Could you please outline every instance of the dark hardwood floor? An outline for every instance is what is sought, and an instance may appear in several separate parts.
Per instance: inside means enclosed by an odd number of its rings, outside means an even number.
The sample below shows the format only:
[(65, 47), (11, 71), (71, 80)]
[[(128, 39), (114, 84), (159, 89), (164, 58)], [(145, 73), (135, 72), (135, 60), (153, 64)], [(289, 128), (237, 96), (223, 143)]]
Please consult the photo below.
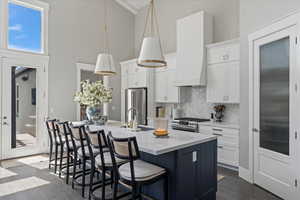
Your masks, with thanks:
[(237, 172), (222, 168), (218, 168), (219, 175), (220, 173), (226, 177), (220, 181), (219, 180), (218, 187), (217, 200), (279, 200), (281, 199), (259, 187), (255, 185), (250, 184), (242, 179), (238, 177), (238, 173)]
[[(0, 200), (72, 200), (82, 200), (79, 190), (72, 190), (71, 186), (64, 183), (64, 181), (48, 171), (46, 162), (35, 163), (33, 162), (29, 162), (26, 164), (20, 163), (16, 165), (12, 164), (3, 163), (3, 167), (8, 169), (0, 168)], [(218, 200), (279, 200), (279, 198), (256, 186), (250, 184), (238, 177), (237, 173), (223, 168), (219, 168), (219, 174), (224, 175), (223, 179), (219, 181), (217, 197)], [(9, 170), (12, 174), (8, 173), (4, 170)], [(17, 192), (16, 188), (21, 188)], [(36, 179), (32, 179), (33, 176)]]

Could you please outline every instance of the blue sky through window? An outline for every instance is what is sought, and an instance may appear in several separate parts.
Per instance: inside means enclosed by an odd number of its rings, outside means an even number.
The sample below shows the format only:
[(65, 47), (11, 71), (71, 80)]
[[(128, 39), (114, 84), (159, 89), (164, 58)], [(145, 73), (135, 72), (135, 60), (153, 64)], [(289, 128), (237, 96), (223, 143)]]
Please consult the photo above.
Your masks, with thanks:
[(8, 48), (12, 49), (16, 49), (25, 51), (36, 52), (42, 52), (42, 45), (41, 41), (42, 33), (41, 25), (42, 15), (41, 11), (11, 3), (9, 3), (8, 6), (9, 15), (8, 24)]

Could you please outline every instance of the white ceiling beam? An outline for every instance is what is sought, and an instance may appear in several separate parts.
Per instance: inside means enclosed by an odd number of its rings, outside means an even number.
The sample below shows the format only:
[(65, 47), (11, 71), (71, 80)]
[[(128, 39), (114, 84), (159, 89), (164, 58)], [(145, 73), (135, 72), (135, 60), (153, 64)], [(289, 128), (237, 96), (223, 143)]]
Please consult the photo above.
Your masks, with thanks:
[(116, 0), (117, 4), (118, 3), (126, 9), (128, 10), (135, 15), (138, 13), (138, 10), (129, 5), (128, 3), (123, 0)]

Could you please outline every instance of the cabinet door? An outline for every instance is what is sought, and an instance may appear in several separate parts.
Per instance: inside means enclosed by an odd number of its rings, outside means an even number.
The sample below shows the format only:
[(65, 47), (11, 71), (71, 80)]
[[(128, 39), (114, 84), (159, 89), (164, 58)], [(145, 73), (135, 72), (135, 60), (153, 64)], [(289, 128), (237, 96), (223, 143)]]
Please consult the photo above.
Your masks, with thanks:
[(207, 80), (207, 101), (213, 103), (239, 103), (239, 62), (230, 62), (226, 63), (216, 64), (208, 66), (207, 75), (208, 75)]
[(176, 76), (176, 70), (172, 69), (167, 71), (167, 101), (170, 103), (179, 103), (179, 88), (175, 86)]
[(218, 147), (218, 162), (221, 163), (232, 166), (237, 167), (238, 167), (239, 163), (239, 156), (238, 147), (234, 147), (232, 146), (219, 144)]
[(161, 72), (156, 72), (155, 77), (155, 101), (158, 102), (166, 102), (167, 100), (167, 71), (159, 71)]
[(225, 76), (229, 74), (227, 73), (225, 73), (224, 64), (218, 64), (214, 65), (208, 66), (207, 73), (207, 101), (213, 103), (223, 103), (224, 101), (224, 97), (227, 92), (226, 91), (228, 87), (227, 83), (225, 83)]
[(239, 88), (240, 82), (240, 78), (239, 69), (240, 63), (238, 62), (231, 62), (233, 63), (228, 63), (228, 71), (230, 71), (230, 80), (228, 80), (229, 86), (229, 92), (228, 90), (229, 99), (230, 103), (239, 103), (240, 101), (240, 86)]
[(177, 174), (177, 184), (177, 189), (176, 191), (178, 195), (177, 194), (177, 199), (180, 200), (186, 199), (187, 200), (195, 200), (196, 194), (196, 188), (198, 187), (196, 184), (197, 176), (197, 163), (196, 165), (197, 159), (197, 150), (194, 148), (190, 148), (182, 150), (178, 153)]

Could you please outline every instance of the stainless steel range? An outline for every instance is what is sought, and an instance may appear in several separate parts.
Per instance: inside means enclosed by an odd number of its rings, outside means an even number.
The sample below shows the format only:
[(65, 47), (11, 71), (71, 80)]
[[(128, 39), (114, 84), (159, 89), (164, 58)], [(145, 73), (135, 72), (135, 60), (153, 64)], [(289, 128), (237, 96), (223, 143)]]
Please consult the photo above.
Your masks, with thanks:
[(173, 120), (171, 125), (172, 129), (179, 130), (187, 131), (192, 132), (199, 132), (199, 127), (198, 123), (203, 122), (210, 121), (209, 119), (191, 118), (186, 117), (184, 118), (175, 118), (175, 120)]

